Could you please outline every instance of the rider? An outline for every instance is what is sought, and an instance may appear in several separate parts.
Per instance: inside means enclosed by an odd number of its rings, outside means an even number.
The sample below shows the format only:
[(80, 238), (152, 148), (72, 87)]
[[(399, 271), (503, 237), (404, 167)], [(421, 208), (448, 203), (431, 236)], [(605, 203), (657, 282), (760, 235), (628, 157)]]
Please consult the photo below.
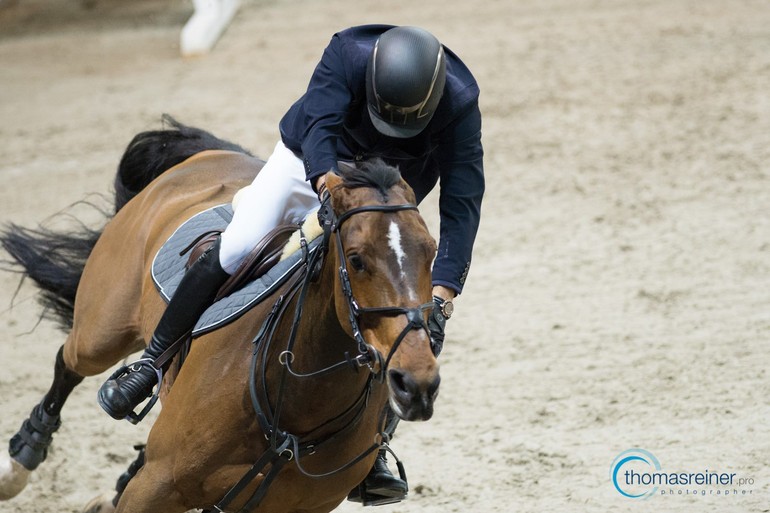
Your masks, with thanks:
[[(473, 76), (460, 59), (424, 29), (403, 26), (369, 25), (350, 28), (333, 36), (313, 74), (306, 92), (280, 120), (281, 140), (251, 186), (247, 187), (230, 224), (217, 240), (188, 270), (168, 305), (141, 359), (122, 375), (103, 384), (98, 395), (99, 404), (114, 418), (123, 419), (151, 393), (158, 379), (154, 361), (176, 340), (188, 336), (199, 316), (211, 305), (218, 289), (261, 238), (279, 224), (300, 222), (319, 205), (318, 193), (323, 191), (326, 172), (337, 170), (338, 161), (359, 161), (378, 156), (391, 165), (396, 165), (415, 193), (418, 203), (440, 182), (440, 238), (433, 269), (434, 312), (430, 317), (432, 347), (436, 356), (442, 349), (445, 323), (453, 311), (452, 299), (461, 292), (468, 273), (484, 189), (481, 116), (478, 104), (479, 89)], [(365, 483), (385, 496), (404, 497), (407, 485), (389, 472), (382, 450)]]

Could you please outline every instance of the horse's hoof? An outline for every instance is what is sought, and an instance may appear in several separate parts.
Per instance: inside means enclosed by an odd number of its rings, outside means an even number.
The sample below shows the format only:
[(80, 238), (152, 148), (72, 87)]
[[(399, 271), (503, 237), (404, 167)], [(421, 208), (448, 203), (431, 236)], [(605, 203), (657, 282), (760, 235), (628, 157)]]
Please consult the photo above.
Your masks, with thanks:
[(115, 492), (107, 492), (93, 499), (86, 505), (82, 511), (82, 513), (113, 513), (116, 509), (112, 502), (115, 495)]
[(0, 500), (8, 500), (19, 494), (26, 486), (31, 471), (26, 468), (4, 452), (0, 458)]

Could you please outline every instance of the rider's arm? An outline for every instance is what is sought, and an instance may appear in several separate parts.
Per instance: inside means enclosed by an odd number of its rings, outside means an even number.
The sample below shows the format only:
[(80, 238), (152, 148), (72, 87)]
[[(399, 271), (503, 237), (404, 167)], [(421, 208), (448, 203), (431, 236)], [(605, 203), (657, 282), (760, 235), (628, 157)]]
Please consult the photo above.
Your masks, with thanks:
[(448, 288), (459, 294), (462, 290), (470, 267), (472, 250), (479, 224), (481, 203), (485, 188), (483, 169), (483, 150), (481, 142), (481, 113), (475, 100), (455, 121), (442, 131), (439, 150), (440, 188), (439, 206), (440, 212), (440, 229), (439, 246), (433, 269), (433, 285)]
[(342, 43), (336, 34), (325, 50), (321, 59), (312, 75), (306, 92), (290, 109), (280, 123), (281, 135), (287, 146), (302, 153), (307, 178), (313, 185), (316, 179), (330, 170), (337, 170), (337, 140), (341, 131), (344, 118), (352, 99), (352, 94), (346, 76), (346, 62), (341, 50)]

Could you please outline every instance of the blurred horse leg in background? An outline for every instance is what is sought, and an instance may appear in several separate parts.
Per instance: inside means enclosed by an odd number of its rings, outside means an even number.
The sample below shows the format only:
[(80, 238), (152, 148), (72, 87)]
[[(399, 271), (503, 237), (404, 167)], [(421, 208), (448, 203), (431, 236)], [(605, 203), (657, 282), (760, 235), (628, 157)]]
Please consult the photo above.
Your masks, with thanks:
[(192, 56), (206, 54), (211, 50), (231, 21), (241, 4), (241, 0), (193, 0), (195, 11), (182, 30), (180, 38), (180, 48), (183, 56)]

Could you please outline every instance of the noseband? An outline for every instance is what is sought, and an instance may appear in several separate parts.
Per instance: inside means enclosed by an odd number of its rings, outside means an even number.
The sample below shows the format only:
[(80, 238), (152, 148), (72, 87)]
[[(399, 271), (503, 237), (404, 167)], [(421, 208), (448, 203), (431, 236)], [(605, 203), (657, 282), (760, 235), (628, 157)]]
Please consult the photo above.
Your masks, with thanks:
[[(408, 333), (414, 330), (422, 329), (430, 336), (427, 324), (424, 316), (424, 312), (433, 308), (433, 302), (422, 304), (416, 307), (389, 306), (381, 307), (361, 307), (354, 296), (348, 273), (341, 233), (342, 224), (356, 214), (367, 212), (389, 213), (408, 210), (419, 210), (416, 206), (411, 204), (363, 206), (351, 209), (337, 216), (332, 208), (327, 194), (318, 213), (319, 221), (324, 229), (323, 251), (328, 250), (328, 240), (331, 234), (335, 235), (339, 264), (338, 272), (343, 292), (346, 298), (349, 312), (349, 320), (359, 353), (358, 361), (368, 366), (371, 372), (375, 373), (375, 364), (379, 364), (379, 369), (376, 373), (379, 380), (384, 380), (387, 368), (394, 354)], [(359, 323), (364, 314), (378, 315), (393, 317), (405, 314), (408, 322), (394, 342), (387, 356), (384, 360), (380, 352), (365, 340), (360, 330)]]

